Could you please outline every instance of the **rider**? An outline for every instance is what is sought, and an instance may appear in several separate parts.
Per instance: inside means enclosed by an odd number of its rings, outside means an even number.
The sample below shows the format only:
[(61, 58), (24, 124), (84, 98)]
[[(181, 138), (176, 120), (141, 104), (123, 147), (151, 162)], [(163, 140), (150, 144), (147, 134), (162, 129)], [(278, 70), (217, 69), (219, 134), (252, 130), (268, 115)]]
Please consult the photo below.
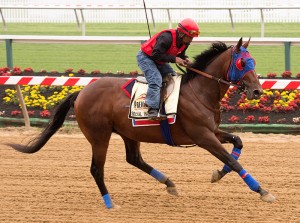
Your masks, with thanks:
[(137, 55), (137, 61), (138, 65), (144, 74), (148, 84), (148, 89), (145, 102), (148, 107), (148, 119), (155, 120), (166, 119), (166, 115), (159, 114), (160, 104), (160, 89), (162, 85), (162, 78), (169, 73), (176, 77), (176, 73), (168, 63), (176, 63), (180, 65), (188, 65), (192, 63), (184, 53), (192, 41), (194, 37), (198, 37), (199, 33), (199, 28), (197, 23), (193, 19), (187, 18), (178, 23), (177, 29), (172, 29), (164, 30), (156, 34), (142, 45), (140, 50)]

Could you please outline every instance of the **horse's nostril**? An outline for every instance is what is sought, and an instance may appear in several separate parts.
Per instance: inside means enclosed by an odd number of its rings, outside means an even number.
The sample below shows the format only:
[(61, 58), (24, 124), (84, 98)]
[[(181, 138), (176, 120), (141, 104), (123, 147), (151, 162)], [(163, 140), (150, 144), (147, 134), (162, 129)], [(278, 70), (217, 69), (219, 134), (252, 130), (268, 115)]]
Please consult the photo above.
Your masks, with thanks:
[(262, 91), (258, 90), (255, 90), (254, 89), (253, 94), (257, 99), (262, 93)]

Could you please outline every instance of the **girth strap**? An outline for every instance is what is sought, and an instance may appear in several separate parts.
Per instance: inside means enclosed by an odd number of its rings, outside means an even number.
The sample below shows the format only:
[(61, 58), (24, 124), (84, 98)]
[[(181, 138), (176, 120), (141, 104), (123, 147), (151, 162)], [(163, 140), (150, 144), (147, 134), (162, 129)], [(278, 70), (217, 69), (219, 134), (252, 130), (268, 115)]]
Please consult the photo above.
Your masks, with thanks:
[[(163, 137), (166, 143), (167, 144), (171, 146), (177, 146), (174, 143), (171, 132), (170, 127), (169, 123), (168, 125), (168, 121), (167, 119), (160, 121), (160, 125)], [(162, 114), (165, 114), (165, 107), (163, 102), (162, 109)]]

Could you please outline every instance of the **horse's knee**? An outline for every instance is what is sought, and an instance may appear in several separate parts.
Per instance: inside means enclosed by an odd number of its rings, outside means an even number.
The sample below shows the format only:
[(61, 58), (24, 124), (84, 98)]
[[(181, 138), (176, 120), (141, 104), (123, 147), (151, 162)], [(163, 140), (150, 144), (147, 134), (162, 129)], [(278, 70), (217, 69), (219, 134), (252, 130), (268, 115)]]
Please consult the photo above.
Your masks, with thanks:
[(233, 144), (235, 148), (242, 149), (243, 148), (243, 144), (241, 138), (239, 136), (235, 135), (234, 134), (232, 140), (233, 138)]

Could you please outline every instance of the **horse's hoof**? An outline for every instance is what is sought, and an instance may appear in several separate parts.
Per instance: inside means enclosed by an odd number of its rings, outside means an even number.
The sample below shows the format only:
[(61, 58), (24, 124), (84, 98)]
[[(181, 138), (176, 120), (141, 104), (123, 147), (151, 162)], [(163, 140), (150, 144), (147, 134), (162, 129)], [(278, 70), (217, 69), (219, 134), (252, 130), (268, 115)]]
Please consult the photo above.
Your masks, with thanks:
[(168, 193), (175, 196), (178, 196), (178, 193), (176, 187), (168, 187), (166, 188)]
[(212, 183), (218, 182), (222, 177), (219, 170), (214, 170), (212, 175), (211, 182)]
[(262, 201), (270, 203), (274, 202), (276, 199), (271, 193), (267, 193), (265, 194), (260, 197)]

